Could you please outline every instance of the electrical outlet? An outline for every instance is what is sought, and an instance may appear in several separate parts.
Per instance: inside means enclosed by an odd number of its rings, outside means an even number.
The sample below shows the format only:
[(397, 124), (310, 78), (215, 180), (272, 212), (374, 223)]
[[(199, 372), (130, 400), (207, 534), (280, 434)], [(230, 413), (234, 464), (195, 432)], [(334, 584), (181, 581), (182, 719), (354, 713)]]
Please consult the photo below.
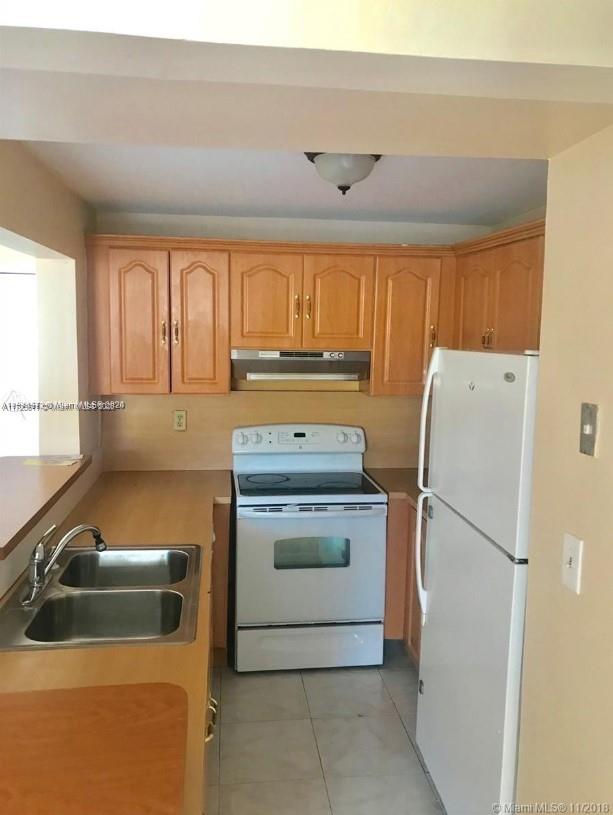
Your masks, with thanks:
[(583, 541), (565, 532), (563, 539), (562, 568), (562, 584), (577, 594), (581, 593), (582, 560), (583, 554)]
[(176, 431), (186, 431), (187, 416), (187, 412), (184, 408), (180, 410), (174, 410), (173, 415), (173, 429)]

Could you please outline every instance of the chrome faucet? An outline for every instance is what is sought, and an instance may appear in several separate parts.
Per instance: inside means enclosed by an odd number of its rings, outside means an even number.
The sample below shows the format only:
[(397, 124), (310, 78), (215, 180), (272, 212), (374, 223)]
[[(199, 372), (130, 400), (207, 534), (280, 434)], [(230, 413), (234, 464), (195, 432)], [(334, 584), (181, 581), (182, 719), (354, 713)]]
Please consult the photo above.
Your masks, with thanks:
[(28, 590), (22, 601), (22, 605), (29, 605), (37, 598), (44, 588), (51, 570), (57, 561), (64, 548), (75, 538), (83, 532), (91, 532), (93, 536), (96, 550), (100, 552), (106, 550), (107, 546), (98, 527), (87, 524), (80, 524), (69, 531), (63, 536), (48, 557), (46, 547), (57, 531), (56, 525), (52, 525), (44, 534), (36, 545), (30, 558), (29, 567), (29, 581)]

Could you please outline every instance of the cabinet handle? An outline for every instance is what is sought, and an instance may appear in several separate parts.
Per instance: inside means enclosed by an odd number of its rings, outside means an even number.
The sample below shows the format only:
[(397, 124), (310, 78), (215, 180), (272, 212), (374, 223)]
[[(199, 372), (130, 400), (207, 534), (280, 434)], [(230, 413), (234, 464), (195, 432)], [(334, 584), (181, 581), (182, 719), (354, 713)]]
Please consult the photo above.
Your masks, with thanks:
[(204, 742), (206, 744), (208, 744), (213, 741), (215, 734), (215, 729), (211, 723), (207, 726), (207, 733), (205, 737)]
[(437, 335), (436, 325), (431, 325), (430, 328), (430, 348), (434, 348), (436, 343)]
[(173, 324), (173, 340), (175, 345), (180, 343), (179, 342), (179, 321), (174, 319)]
[(306, 299), (306, 312), (305, 316), (307, 320), (311, 320), (312, 309), (312, 305), (311, 296), (307, 294)]
[(492, 347), (494, 330), (493, 328), (489, 328), (487, 331), (487, 345), (488, 347)]
[(217, 723), (218, 709), (216, 705), (213, 705), (210, 699), (208, 706), (208, 710), (212, 713), (211, 720), (213, 729), (215, 729)]
[(299, 320), (301, 309), (300, 296), (297, 293), (294, 298), (295, 305), (295, 309), (294, 318)]
[(165, 320), (163, 320), (161, 324), (161, 342), (162, 346), (165, 346), (167, 342), (167, 324)]
[(481, 338), (482, 347), (486, 347), (487, 343), (488, 333), (489, 329), (486, 329)]

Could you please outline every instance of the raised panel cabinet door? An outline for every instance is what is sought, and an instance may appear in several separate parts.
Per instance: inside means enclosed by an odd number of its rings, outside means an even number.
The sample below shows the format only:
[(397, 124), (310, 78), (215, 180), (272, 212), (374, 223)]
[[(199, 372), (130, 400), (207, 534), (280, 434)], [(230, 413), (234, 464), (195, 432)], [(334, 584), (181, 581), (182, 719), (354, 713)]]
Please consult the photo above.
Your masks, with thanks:
[(231, 347), (280, 349), (301, 347), (302, 338), (302, 287), (303, 259), (301, 254), (290, 254), (231, 252)]
[(169, 314), (169, 260), (167, 251), (128, 249), (109, 249), (111, 377), (111, 388), (113, 393), (169, 393), (169, 347), (170, 337)]
[(432, 349), (436, 345), (441, 267), (441, 258), (397, 257), (379, 257), (377, 261), (376, 282), (375, 330), (371, 377), (372, 394), (409, 395), (419, 394), (423, 389), (424, 379)]
[(172, 251), (170, 260), (171, 266), (171, 323), (170, 340), (172, 351), (172, 391), (179, 393), (218, 393), (229, 392), (230, 386), (229, 361), (230, 355), (228, 331), (229, 311), (229, 253), (220, 251)]
[(372, 342), (374, 291), (374, 256), (315, 255), (304, 255), (304, 291), (303, 348), (347, 349), (370, 349)]
[(491, 321), (492, 326), (491, 347), (499, 351), (522, 352), (527, 349), (538, 349), (539, 342), (543, 268), (543, 237), (540, 236), (496, 247), (494, 251), (494, 272), (492, 292)]
[(491, 249), (461, 256), (458, 260), (458, 284), (457, 288), (458, 328), (458, 348), (465, 350), (480, 350), (486, 347), (488, 331), (491, 327), (489, 323), (493, 265), (493, 254)]

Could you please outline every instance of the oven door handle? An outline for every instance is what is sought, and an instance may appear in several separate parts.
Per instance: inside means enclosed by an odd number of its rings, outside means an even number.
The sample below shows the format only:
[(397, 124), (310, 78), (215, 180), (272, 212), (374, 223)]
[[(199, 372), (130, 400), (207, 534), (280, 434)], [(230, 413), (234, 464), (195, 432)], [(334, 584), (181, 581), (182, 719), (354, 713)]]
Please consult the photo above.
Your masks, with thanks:
[(293, 520), (298, 519), (307, 521), (318, 519), (351, 518), (361, 517), (363, 518), (387, 516), (387, 505), (378, 505), (368, 510), (351, 509), (347, 510), (303, 511), (295, 511), (263, 512), (253, 508), (241, 507), (237, 507), (237, 518), (242, 519), (273, 520)]

